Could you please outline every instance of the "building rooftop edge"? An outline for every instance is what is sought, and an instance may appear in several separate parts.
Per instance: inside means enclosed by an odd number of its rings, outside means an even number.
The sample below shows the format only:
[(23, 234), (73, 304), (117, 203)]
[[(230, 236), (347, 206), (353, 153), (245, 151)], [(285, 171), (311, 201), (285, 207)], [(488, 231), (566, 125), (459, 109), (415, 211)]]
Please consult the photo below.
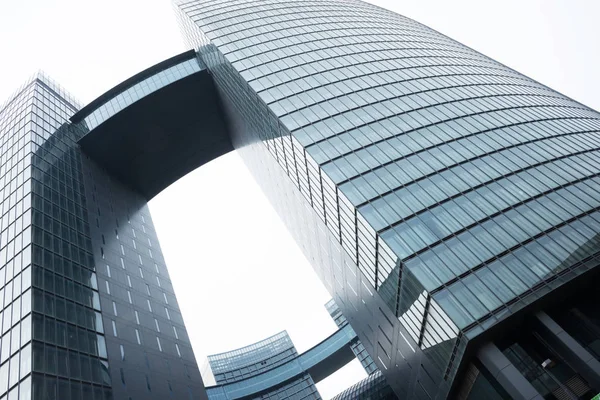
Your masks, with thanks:
[(279, 337), (284, 337), (284, 336), (289, 338), (289, 333), (288, 335), (287, 330), (283, 330), (266, 338), (250, 344), (234, 349), (223, 352), (217, 353), (211, 355), (207, 355), (208, 361), (214, 360), (218, 357), (225, 355), (242, 350), (246, 349), (253, 346), (269, 341), (271, 339)]
[(196, 54), (195, 50), (191, 49), (160, 62), (150, 67), (143, 70), (118, 84), (101, 95), (82, 108), (70, 118), (70, 121), (74, 123), (79, 122), (96, 109), (120, 93), (137, 83), (142, 81), (147, 78), (174, 65), (178, 64), (184, 61), (194, 58)]

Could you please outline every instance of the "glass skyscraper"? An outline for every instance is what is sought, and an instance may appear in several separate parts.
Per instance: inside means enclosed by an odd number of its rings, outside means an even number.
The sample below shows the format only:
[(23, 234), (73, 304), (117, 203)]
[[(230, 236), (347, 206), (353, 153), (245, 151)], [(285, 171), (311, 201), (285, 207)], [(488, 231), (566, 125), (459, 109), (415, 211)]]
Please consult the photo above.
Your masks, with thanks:
[(598, 248), (594, 243), (599, 230), (598, 113), (413, 20), (357, 0), (258, 1), (236, 0), (178, 0), (175, 7), (188, 44), (196, 49), (214, 78), (231, 131), (233, 144), (253, 171), (367, 349), (400, 398), (432, 398), (446, 395), (454, 387), (467, 347), (509, 324), (511, 317), (550, 300), (557, 289), (593, 269)]
[(95, 165), (76, 145), (83, 131), (67, 121), (81, 106), (63, 89), (43, 74), (38, 74), (21, 88), (0, 110), (0, 131), (3, 144), (2, 159), (3, 227), (1, 237), (0, 299), (3, 305), (0, 378), (0, 399), (66, 399), (205, 398), (202, 382), (164, 262), (146, 203), (141, 196), (120, 184)]
[(281, 2), (277, 1), (198, 1), (176, 1), (183, 31), (213, 75), (228, 120), (232, 121), (232, 140), (271, 197), (369, 351), (386, 376), (398, 375), (393, 388), (400, 397), (434, 398), (450, 390), (469, 343), (560, 286), (591, 269), (598, 247), (593, 245), (598, 231), (598, 113), (412, 20), (359, 1), (337, 0)]
[(0, 108), (0, 167), (2, 183), (2, 214), (0, 224), (0, 302), (3, 306), (0, 345), (0, 399), (68, 399), (207, 398), (146, 204), (154, 195), (187, 172), (234, 148), (241, 154), (356, 333), (366, 351), (398, 397), (420, 399), (453, 397), (582, 398), (600, 392), (600, 312), (593, 294), (599, 282), (600, 182), (599, 113), (415, 21), (358, 0), (175, 0), (174, 7), (187, 43), (193, 50), (166, 60), (123, 82), (84, 108), (50, 79), (38, 74)]

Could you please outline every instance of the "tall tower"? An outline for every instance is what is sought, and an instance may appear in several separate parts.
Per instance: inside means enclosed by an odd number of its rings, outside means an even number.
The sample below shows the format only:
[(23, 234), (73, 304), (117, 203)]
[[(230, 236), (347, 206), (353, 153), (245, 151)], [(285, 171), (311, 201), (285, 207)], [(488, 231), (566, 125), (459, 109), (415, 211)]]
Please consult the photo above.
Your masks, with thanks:
[(0, 378), (0, 396), (22, 399), (41, 398), (47, 392), (53, 399), (60, 394), (76, 399), (86, 397), (111, 398), (111, 382), (108, 372), (106, 341), (96, 274), (84, 192), (81, 154), (74, 148), (75, 138), (65, 123), (78, 107), (78, 103), (62, 89), (43, 75), (37, 74), (0, 108), (0, 129), (2, 144), (2, 176), (3, 210), (1, 242), (1, 271), (3, 315)]
[(0, 260), (0, 275), (3, 323), (0, 356), (0, 398), (8, 392), (8, 399), (127, 399), (132, 398), (163, 399), (167, 398), (196, 399), (206, 398), (200, 376), (145, 200), (138, 194), (115, 180), (82, 153), (76, 141), (83, 135), (81, 128), (67, 121), (81, 106), (65, 91), (43, 74), (38, 74), (18, 91), (0, 110), (0, 139), (2, 143), (2, 203), (3, 209)]
[[(600, 217), (598, 113), (485, 56), (413, 20), (357, 0), (301, 0), (283, 3), (277, 0), (175, 0), (175, 9), (188, 44), (196, 49), (212, 75), (229, 125), (232, 141), (290, 229), (370, 355), (400, 398), (442, 398), (459, 386), (457, 376), (467, 370), (472, 351), (480, 351), (478, 362), (507, 374), (496, 381), (511, 382), (501, 389), (513, 396), (529, 398), (555, 390), (524, 378), (516, 380), (503, 368), (509, 355), (498, 341), (479, 347), (526, 316), (540, 320), (533, 312), (555, 302), (595, 273)], [(598, 364), (592, 373), (569, 375), (600, 392)], [(567, 361), (577, 350), (548, 359)], [(578, 359), (584, 371), (589, 354)], [(544, 363), (535, 356), (531, 361), (536, 367)], [(548, 368), (540, 373), (551, 382)]]

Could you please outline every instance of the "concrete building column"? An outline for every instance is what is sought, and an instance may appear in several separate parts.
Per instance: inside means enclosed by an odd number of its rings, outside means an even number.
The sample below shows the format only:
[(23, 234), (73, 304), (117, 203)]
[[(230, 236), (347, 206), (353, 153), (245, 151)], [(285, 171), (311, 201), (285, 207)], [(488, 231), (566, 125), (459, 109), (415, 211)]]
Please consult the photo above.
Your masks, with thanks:
[(489, 342), (481, 347), (478, 352), (477, 356), (482, 365), (511, 398), (517, 400), (543, 400), (542, 396), (533, 386), (498, 348), (495, 344)]
[(537, 331), (550, 346), (577, 372), (597, 391), (600, 391), (600, 362), (578, 342), (570, 335), (562, 329), (560, 325), (544, 312), (539, 312), (536, 314), (537, 324)]

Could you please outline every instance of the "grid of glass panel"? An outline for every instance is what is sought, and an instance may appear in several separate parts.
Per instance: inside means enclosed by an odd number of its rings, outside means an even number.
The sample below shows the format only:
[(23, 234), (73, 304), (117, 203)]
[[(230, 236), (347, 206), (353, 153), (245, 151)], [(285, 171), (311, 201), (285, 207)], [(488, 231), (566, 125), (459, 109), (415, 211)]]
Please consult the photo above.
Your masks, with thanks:
[(372, 286), (376, 288), (409, 334), (407, 340), (425, 351), (435, 363), (438, 376), (452, 380), (465, 345), (465, 336), (472, 337), (539, 295), (589, 268), (585, 263), (598, 249), (588, 244), (598, 232), (598, 146), (599, 114), (592, 110), (412, 20), (356, 0), (257, 1), (245, 0), (178, 0), (181, 26), (190, 44), (198, 48), (227, 104), (245, 121), (246, 137), (243, 132), (233, 138), (237, 148), (259, 138)]
[[(0, 113), (3, 209), (0, 258), (1, 301), (3, 308), (0, 378), (0, 398), (5, 399), (110, 398), (110, 380), (107, 369), (106, 352), (97, 294), (94, 288), (95, 276), (90, 260), (82, 196), (78, 196), (81, 188), (78, 161), (69, 150), (74, 142), (68, 132), (60, 128), (79, 105), (74, 99), (41, 72), (28, 81), (18, 94), (10, 99)], [(52, 137), (57, 128), (60, 133)]]
[(97, 108), (84, 118), (85, 123), (90, 131), (120, 111), (142, 98), (174, 82), (201, 70), (198, 60), (194, 59), (184, 61), (157, 73), (133, 85), (127, 89), (121, 92)]
[[(81, 107), (78, 102), (43, 74), (39, 72), (0, 108), (0, 171), (2, 187), (0, 194), (0, 379), (0, 399), (63, 400), (91, 399), (102, 400), (125, 397), (162, 398), (170, 397), (197, 399), (205, 392), (145, 200), (113, 181), (104, 171), (97, 172), (75, 142), (87, 131), (69, 123), (67, 119)], [(107, 225), (100, 215), (133, 212), (119, 238), (119, 220), (112, 217)], [(187, 71), (186, 67), (161, 77), (162, 83)], [(145, 374), (144, 393), (139, 392)], [(109, 343), (111, 367), (109, 375)]]
[(285, 330), (279, 333), (261, 341), (242, 348), (226, 352), (208, 356), (208, 361), (217, 384), (230, 383), (260, 374), (279, 365), (283, 364), (297, 357), (297, 352), (289, 336)]
[(0, 329), (2, 336), (0, 340), (0, 399), (15, 398), (31, 399), (31, 235), (31, 169), (29, 165), (33, 148), (32, 137), (32, 111), (36, 86), (35, 77), (30, 80), (0, 108), (0, 188), (0, 232), (0, 305), (1, 310)]
[[(255, 398), (256, 394), (277, 393), (280, 386), (291, 381), (304, 380), (310, 370), (323, 363), (337, 362), (330, 358), (346, 347), (356, 342), (356, 334), (350, 325), (346, 325), (315, 346), (303, 353), (276, 365), (270, 365), (257, 373), (252, 371), (243, 376), (227, 376), (230, 370), (221, 373), (221, 377), (217, 379), (217, 373), (213, 371), (217, 381), (217, 385), (208, 389), (209, 399)], [(281, 336), (278, 340), (269, 341), (272, 337), (262, 342), (254, 349), (262, 353), (261, 357), (265, 356), (264, 342), (267, 346), (271, 343), (277, 344), (281, 340)], [(243, 354), (251, 359), (256, 358), (249, 355), (246, 347), (244, 352), (237, 355)], [(308, 391), (303, 393), (309, 395)], [(284, 339), (288, 336), (285, 333)], [(314, 388), (314, 392), (318, 394)]]
[(76, 138), (66, 120), (78, 107), (39, 80), (34, 95), (34, 113), (32, 119), (32, 139), (37, 145), (31, 158), (32, 216), (32, 337), (33, 399), (87, 398), (106, 399), (112, 398), (103, 323), (101, 318), (97, 279), (95, 272), (84, 191), (81, 155), (75, 145)]
[[(287, 382), (284, 385), (262, 393), (256, 396), (246, 397), (249, 399), (287, 399), (300, 400), (309, 399), (320, 400), (321, 397), (317, 390), (313, 380), (309, 374), (306, 374), (297, 378)], [(207, 388), (207, 393), (209, 400), (227, 400), (231, 398), (225, 392), (222, 386), (221, 386)]]

